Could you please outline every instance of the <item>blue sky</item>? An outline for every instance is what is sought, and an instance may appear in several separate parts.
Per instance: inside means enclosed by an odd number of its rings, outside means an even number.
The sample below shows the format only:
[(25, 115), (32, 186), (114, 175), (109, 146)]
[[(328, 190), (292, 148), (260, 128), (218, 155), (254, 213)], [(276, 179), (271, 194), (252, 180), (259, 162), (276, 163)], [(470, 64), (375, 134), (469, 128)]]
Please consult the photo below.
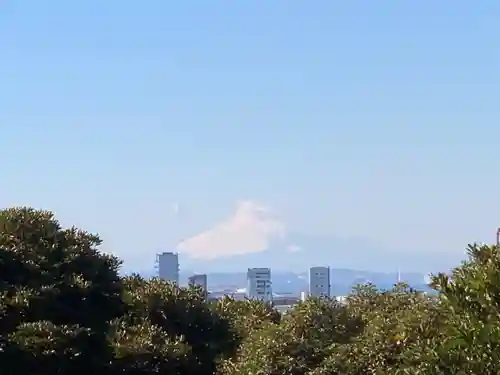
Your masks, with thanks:
[(273, 220), (252, 213), (238, 221), (265, 238), (268, 223), (291, 232), (343, 237), (358, 236), (386, 248), (400, 251), (461, 252), (466, 242), (491, 240), (500, 221), (500, 166), (498, 162), (500, 135), (500, 3), (493, 1), (383, 1), (261, 1), (247, 2), (225, 1), (84, 1), (3, 1), (0, 11), (0, 42), (2, 57), (0, 73), (1, 179), (0, 195), (2, 206), (29, 205), (54, 210), (65, 225), (75, 224), (101, 233), (107, 249), (125, 258), (128, 268), (149, 266), (155, 252), (172, 248), (178, 242), (225, 222), (228, 229), (239, 201), (273, 211)]

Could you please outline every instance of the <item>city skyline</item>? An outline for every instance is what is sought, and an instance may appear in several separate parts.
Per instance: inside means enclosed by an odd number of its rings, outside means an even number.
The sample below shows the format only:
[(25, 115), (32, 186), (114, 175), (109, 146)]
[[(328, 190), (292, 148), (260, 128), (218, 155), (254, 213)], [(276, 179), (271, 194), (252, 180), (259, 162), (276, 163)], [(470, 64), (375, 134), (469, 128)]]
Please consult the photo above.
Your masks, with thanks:
[[(326, 266), (317, 266), (309, 268), (309, 273), (307, 290), (300, 290), (298, 294), (297, 291), (283, 290), (278, 293), (273, 289), (273, 282), (272, 271), (270, 267), (247, 268), (246, 277), (246, 286), (242, 288), (241, 285), (226, 285), (213, 289), (208, 288), (208, 274), (192, 273), (188, 278), (187, 285), (180, 284), (180, 275), (181, 267), (179, 262), (178, 253), (170, 252), (164, 252), (157, 255), (156, 261), (157, 265), (157, 273), (156, 275), (159, 279), (173, 283), (179, 286), (198, 287), (204, 292), (206, 298), (220, 298), (224, 296), (239, 296), (243, 294), (249, 299), (260, 300), (264, 302), (273, 302), (275, 296), (280, 298), (287, 296), (291, 297), (295, 294), (295, 298), (304, 300), (309, 297), (331, 297), (330, 267)], [(401, 281), (399, 272), (397, 282)]]
[(284, 274), (280, 272), (274, 273), (270, 267), (248, 267), (246, 272), (219, 273), (211, 274), (195, 272), (184, 269), (179, 261), (178, 253), (170, 252), (164, 252), (156, 256), (156, 272), (152, 274), (140, 275), (145, 278), (158, 277), (163, 280), (171, 282), (181, 287), (192, 286), (200, 287), (204, 291), (207, 298), (216, 299), (228, 296), (238, 299), (244, 298), (261, 300), (265, 302), (271, 302), (280, 299), (279, 304), (290, 305), (283, 302), (289, 297), (297, 301), (310, 297), (336, 297), (348, 295), (354, 286), (368, 283), (376, 286), (382, 290), (386, 290), (401, 282), (424, 292), (433, 292), (429, 285), (429, 275), (414, 273), (405, 273), (403, 278), (400, 270), (391, 274), (377, 273), (362, 271), (335, 269), (326, 265), (309, 267), (306, 276), (289, 272)]

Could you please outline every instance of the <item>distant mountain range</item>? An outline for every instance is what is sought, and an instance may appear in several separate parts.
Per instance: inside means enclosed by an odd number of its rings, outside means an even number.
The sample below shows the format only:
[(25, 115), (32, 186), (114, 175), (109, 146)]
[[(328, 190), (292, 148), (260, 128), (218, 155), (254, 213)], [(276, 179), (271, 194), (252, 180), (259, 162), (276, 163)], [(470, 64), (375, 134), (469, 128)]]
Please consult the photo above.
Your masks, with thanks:
[(442, 252), (429, 250), (424, 252), (413, 249), (409, 240), (409, 249), (398, 251), (385, 250), (362, 238), (341, 238), (330, 236), (323, 236), (296, 234), (287, 235), (286, 240), (274, 243), (265, 251), (231, 256), (209, 260), (192, 259), (180, 253), (181, 270), (193, 270), (204, 273), (244, 271), (249, 267), (268, 267), (278, 271), (302, 272), (315, 265), (328, 265), (335, 268), (358, 269), (372, 270), (381, 272), (414, 271), (426, 274), (430, 272), (447, 271), (451, 268), (457, 266), (464, 257), (464, 251)]

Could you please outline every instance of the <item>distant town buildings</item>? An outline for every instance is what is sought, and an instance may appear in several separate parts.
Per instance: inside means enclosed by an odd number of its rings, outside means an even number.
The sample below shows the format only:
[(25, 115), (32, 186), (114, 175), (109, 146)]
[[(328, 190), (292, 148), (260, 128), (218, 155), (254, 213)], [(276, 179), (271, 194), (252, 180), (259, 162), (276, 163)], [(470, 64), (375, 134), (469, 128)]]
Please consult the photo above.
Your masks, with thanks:
[[(285, 314), (294, 306), (301, 301), (305, 301), (310, 297), (323, 297), (332, 298), (343, 305), (349, 302), (348, 298), (344, 296), (331, 296), (330, 266), (316, 266), (309, 269), (309, 286), (307, 291), (302, 291), (299, 296), (286, 293), (284, 294), (273, 294), (272, 289), (271, 268), (248, 268), (247, 273), (247, 283), (246, 288), (236, 285), (222, 289), (208, 290), (207, 274), (194, 274), (188, 278), (188, 282), (189, 286), (199, 286), (205, 293), (206, 300), (216, 300), (227, 297), (237, 300), (253, 299), (269, 303), (280, 313)], [(160, 279), (173, 282), (179, 285), (180, 274), (179, 257), (177, 253), (171, 252), (164, 252), (157, 255), (157, 259), (158, 275)], [(426, 298), (426, 294), (422, 292), (418, 298)], [(400, 280), (398, 271), (398, 281)]]
[(177, 253), (169, 252), (164, 252), (157, 255), (158, 270), (158, 274), (160, 279), (176, 283), (179, 286), (179, 262)]
[[(239, 300), (247, 298), (272, 303), (274, 307), (283, 312), (300, 301), (304, 301), (309, 297), (331, 297), (330, 271), (330, 267), (326, 266), (316, 266), (309, 269), (309, 290), (301, 292), (300, 296), (275, 295), (273, 298), (271, 268), (248, 268), (247, 273), (247, 283), (246, 288), (223, 290), (208, 290), (207, 274), (194, 274), (188, 278), (188, 282), (189, 286), (199, 286), (205, 293), (206, 298), (211, 299), (217, 299), (227, 296)], [(179, 258), (178, 254), (173, 252), (164, 252), (157, 255), (157, 259), (158, 275), (160, 279), (176, 283), (178, 286), (180, 277)]]
[(261, 300), (265, 302), (272, 302), (272, 293), (271, 268), (248, 268), (247, 275), (247, 295), (249, 299)]
[(197, 286), (201, 288), (204, 292), (206, 295), (208, 291), (207, 286), (207, 275), (205, 274), (196, 274), (188, 278), (188, 282), (189, 286)]
[(291, 306), (296, 304), (300, 302), (300, 298), (293, 296), (276, 296), (276, 294), (273, 298), (273, 305), (274, 307), (281, 306)]
[(220, 290), (216, 291), (210, 291), (208, 295), (208, 299), (210, 300), (214, 300), (221, 299), (225, 297), (228, 297), (235, 300), (239, 301), (243, 301), (247, 299), (248, 297), (246, 291), (242, 292), (241, 291), (227, 290)]
[(309, 271), (309, 296), (314, 297), (330, 297), (330, 267), (324, 266), (320, 266), (316, 267), (311, 267)]

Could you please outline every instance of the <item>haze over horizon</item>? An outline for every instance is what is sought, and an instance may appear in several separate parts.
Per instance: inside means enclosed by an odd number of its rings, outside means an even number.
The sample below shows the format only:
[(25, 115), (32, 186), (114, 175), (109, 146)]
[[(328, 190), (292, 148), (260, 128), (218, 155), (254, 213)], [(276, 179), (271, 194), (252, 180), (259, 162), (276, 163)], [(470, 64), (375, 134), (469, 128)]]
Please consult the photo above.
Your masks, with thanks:
[(492, 242), (499, 223), (500, 189), (496, 152), (500, 138), (498, 98), (500, 94), (500, 4), (491, 0), (480, 2), (334, 2), (322, 0), (311, 3), (270, 2), (232, 3), (220, 1), (188, 3), (153, 0), (146, 3), (90, 0), (86, 2), (30, 2), (25, 0), (4, 2), (0, 15), (0, 43), (3, 53), (0, 98), (0, 120), (2, 130), (0, 203), (4, 206), (26, 205), (53, 210), (64, 225), (74, 225), (101, 234), (104, 249), (123, 258), (127, 269), (149, 269), (157, 252), (178, 250), (195, 263), (238, 262), (234, 255), (260, 262), (267, 256), (271, 263), (287, 267), (339, 254), (339, 262), (385, 267), (383, 254), (398, 254), (398, 263), (420, 259), (432, 269), (448, 259), (460, 259), (468, 242)]

